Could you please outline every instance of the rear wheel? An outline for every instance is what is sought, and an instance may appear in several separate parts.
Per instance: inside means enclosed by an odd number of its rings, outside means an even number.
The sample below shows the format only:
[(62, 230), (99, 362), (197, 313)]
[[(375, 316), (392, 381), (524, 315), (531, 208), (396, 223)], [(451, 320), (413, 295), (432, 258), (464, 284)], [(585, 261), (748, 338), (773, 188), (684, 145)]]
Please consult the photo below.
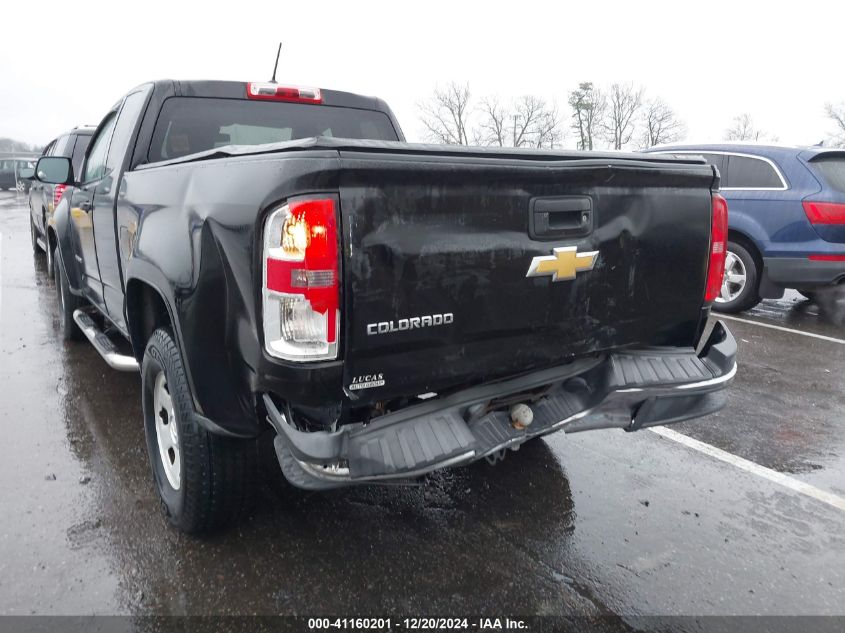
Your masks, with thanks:
[(46, 267), (48, 278), (56, 280), (56, 267), (55, 263), (56, 259), (56, 250), (50, 242), (49, 238), (45, 238), (46, 256)]
[(81, 306), (82, 300), (70, 291), (66, 273), (60, 258), (53, 258), (48, 247), (48, 262), (52, 262), (56, 284), (55, 283), (59, 308), (60, 330), (63, 341), (81, 340), (82, 333), (73, 318), (74, 311)]
[(45, 247), (45, 251), (47, 259), (46, 262), (46, 266), (48, 278), (55, 279), (54, 273), (55, 269), (54, 262), (57, 246), (55, 246), (50, 238), (50, 234), (47, 227), (46, 215), (43, 219), (44, 233), (43, 239)]
[(246, 511), (255, 480), (258, 459), (255, 441), (222, 437), (208, 432), (198, 421), (194, 411), (181, 354), (168, 328), (159, 328), (152, 335), (145, 350), (142, 367), (142, 391), (145, 431), (153, 478), (165, 517), (175, 528), (187, 533), (205, 533), (227, 526), (236, 520)]
[(750, 309), (760, 303), (759, 289), (760, 275), (757, 264), (750, 252), (740, 243), (729, 241), (726, 255), (725, 272), (720, 295), (716, 298), (713, 309), (720, 312), (735, 313)]
[(31, 214), (30, 217), (30, 221), (31, 243), (34, 255), (41, 254), (42, 250), (38, 243), (37, 239), (38, 235)]

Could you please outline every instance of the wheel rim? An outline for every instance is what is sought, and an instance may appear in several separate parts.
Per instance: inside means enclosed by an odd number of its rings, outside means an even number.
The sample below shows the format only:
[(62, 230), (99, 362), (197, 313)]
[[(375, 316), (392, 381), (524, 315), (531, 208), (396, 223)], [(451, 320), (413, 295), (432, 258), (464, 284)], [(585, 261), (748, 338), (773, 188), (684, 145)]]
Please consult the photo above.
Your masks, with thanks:
[(734, 253), (729, 250), (726, 254), (725, 269), (720, 295), (716, 299), (716, 303), (727, 303), (736, 300), (742, 293), (746, 287), (747, 279), (747, 272), (744, 262)]
[(153, 404), (153, 411), (155, 419), (157, 442), (163, 469), (169, 483), (174, 490), (180, 489), (181, 465), (178, 431), (173, 405), (173, 401), (168, 389), (166, 378), (163, 372), (159, 372), (155, 380)]
[(25, 186), (23, 182), (19, 182), (17, 183), (16, 184), (16, 191), (20, 193), (24, 192)]

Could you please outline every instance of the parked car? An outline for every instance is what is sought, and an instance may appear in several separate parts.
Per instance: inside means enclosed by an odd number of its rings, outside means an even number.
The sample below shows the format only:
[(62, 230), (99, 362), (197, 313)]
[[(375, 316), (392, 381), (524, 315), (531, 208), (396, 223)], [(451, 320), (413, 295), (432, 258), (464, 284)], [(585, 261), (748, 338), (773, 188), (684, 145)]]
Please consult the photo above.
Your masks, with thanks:
[(30, 181), (20, 177), (20, 171), (34, 168), (36, 158), (34, 154), (33, 157), (12, 157), (0, 159), (0, 190), (4, 189), (15, 190), (22, 192), (27, 192)]
[[(29, 201), (32, 247), (36, 254), (42, 252), (46, 253), (47, 260), (46, 265), (48, 276), (53, 277), (53, 255), (56, 244), (50, 241), (47, 227), (51, 222), (54, 208), (65, 192), (65, 185), (55, 185), (32, 179), (29, 194)], [(53, 140), (45, 148), (41, 156), (57, 156), (71, 159), (74, 178), (78, 178), (83, 159), (92, 135), (95, 129), (93, 126), (78, 126)]]
[(729, 240), (724, 283), (713, 309), (725, 312), (739, 312), (757, 305), (762, 298), (781, 298), (785, 288), (793, 288), (810, 297), (818, 288), (840, 283), (845, 279), (845, 151), (817, 147), (807, 148), (741, 143), (726, 144), (661, 146), (648, 151), (669, 152), (676, 155), (699, 154), (719, 169), (722, 180), (721, 190), (729, 205)]
[(98, 126), (77, 179), (67, 158), (43, 156), (36, 167), (41, 182), (68, 185), (48, 228), (58, 246), (55, 261), (62, 334), (68, 340), (83, 333), (112, 368), (141, 372), (143, 414), (153, 479), (169, 522), (186, 532), (206, 531), (239, 515), (256, 461), (256, 437), (270, 434), (283, 475), (295, 486), (311, 489), (390, 481), (407, 482), (431, 471), (488, 458), (495, 461), (524, 442), (559, 430), (638, 429), (709, 414), (725, 405), (725, 387), (734, 376), (736, 343), (722, 322), (707, 329), (709, 309), (721, 286), (728, 213), (715, 169), (700, 158), (406, 144), (393, 114), (383, 101), (342, 92), (253, 83), (160, 81), (139, 86), (119, 101)]

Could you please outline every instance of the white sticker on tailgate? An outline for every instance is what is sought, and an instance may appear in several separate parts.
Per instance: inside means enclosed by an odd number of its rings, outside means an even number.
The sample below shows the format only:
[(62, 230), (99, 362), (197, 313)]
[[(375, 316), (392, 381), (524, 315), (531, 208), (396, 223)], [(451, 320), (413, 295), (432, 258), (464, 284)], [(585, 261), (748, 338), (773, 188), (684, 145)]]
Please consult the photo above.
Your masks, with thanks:
[(350, 391), (382, 386), (386, 384), (382, 373), (378, 374), (372, 374), (362, 375), (354, 377), (352, 382), (349, 386)]

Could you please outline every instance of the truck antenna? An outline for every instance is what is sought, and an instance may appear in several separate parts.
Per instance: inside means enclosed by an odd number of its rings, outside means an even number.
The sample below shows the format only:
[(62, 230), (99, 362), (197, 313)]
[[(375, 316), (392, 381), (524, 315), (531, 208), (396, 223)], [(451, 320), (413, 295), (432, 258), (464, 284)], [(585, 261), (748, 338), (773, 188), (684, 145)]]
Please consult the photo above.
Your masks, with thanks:
[(273, 71), (272, 77), (270, 81), (272, 83), (276, 83), (276, 73), (278, 65), (280, 53), (282, 46), (282, 42), (280, 42), (279, 45)]

